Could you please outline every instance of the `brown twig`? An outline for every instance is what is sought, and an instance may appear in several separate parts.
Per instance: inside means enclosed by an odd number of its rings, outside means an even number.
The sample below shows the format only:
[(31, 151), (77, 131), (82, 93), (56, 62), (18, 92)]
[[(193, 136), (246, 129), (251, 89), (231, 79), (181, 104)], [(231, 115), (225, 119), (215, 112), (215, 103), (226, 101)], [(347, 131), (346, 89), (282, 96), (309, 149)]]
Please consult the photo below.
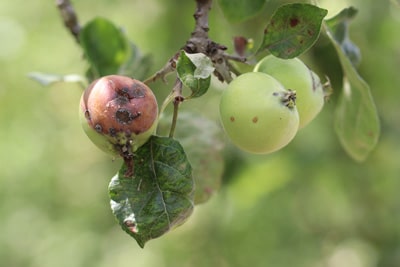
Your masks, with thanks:
[(70, 1), (68, 0), (56, 0), (56, 4), (59, 10), (65, 26), (69, 29), (70, 32), (78, 43), (79, 43), (79, 35), (81, 27), (80, 26), (78, 22), (78, 19), (74, 9)]
[(169, 74), (176, 70), (176, 62), (179, 56), (179, 53), (176, 53), (164, 66), (161, 70), (157, 71), (155, 74), (148, 78), (143, 82), (146, 84), (148, 84), (157, 80), (158, 79), (162, 79), (164, 83), (166, 81), (165, 77)]
[[(245, 57), (232, 56), (225, 53), (227, 47), (211, 40), (208, 35), (209, 29), (208, 21), (209, 19), (209, 12), (212, 6), (212, 0), (196, 0), (196, 10), (194, 14), (195, 24), (195, 28), (190, 37), (182, 48), (182, 49), (188, 53), (202, 53), (208, 56), (214, 64), (215, 69), (214, 73), (221, 82), (225, 81), (229, 83), (232, 79), (231, 65), (229, 64), (228, 60), (243, 62), (247, 61)], [(146, 83), (152, 82), (158, 79), (165, 80), (165, 76), (176, 70), (176, 62), (179, 55), (178, 51), (167, 63), (164, 67), (155, 74), (146, 80)]]

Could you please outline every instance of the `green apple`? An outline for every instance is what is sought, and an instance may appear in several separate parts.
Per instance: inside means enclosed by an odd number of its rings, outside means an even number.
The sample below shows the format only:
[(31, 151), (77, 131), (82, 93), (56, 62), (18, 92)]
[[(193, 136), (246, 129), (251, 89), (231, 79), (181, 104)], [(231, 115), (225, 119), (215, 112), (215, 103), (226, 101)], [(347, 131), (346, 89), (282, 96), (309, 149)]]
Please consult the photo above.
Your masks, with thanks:
[(297, 96), (296, 100), (296, 104), (300, 118), (300, 123), (299, 128), (303, 128), (313, 120), (319, 113), (322, 109), (324, 104), (324, 97), (325, 97), (322, 85), (319, 77), (314, 73), (298, 58), (288, 59), (284, 59), (278, 58), (272, 55), (268, 55), (257, 63), (254, 69), (255, 72), (262, 72), (271, 75), (281, 83), (286, 89), (290, 89), (296, 91)]
[(245, 151), (257, 154), (267, 154), (279, 150), (288, 144), (295, 136), (297, 132), (299, 124), (299, 115), (295, 104), (296, 94), (294, 91), (287, 90), (273, 77), (264, 73), (256, 72), (249, 72), (241, 75), (236, 78), (230, 83), (221, 96), (220, 105), (220, 118), (224, 129), (233, 144)]

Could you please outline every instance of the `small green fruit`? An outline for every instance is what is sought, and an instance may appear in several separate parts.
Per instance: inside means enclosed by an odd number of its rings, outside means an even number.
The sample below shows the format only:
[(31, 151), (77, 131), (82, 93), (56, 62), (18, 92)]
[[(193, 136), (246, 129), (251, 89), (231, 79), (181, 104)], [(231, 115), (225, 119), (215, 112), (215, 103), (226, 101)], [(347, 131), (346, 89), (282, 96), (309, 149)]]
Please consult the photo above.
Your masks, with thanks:
[(296, 92), (285, 90), (283, 86), (275, 79), (271, 76), (263, 73), (249, 72), (241, 75), (236, 78), (230, 83), (221, 96), (220, 107), (220, 119), (225, 131), (233, 143), (241, 149), (252, 153), (263, 154), (274, 152), (287, 145), (295, 137), (299, 124), (299, 116), (295, 104)]
[(105, 152), (115, 156), (129, 157), (142, 145), (148, 140), (155, 130), (157, 125), (158, 111), (158, 107), (156, 99), (150, 88), (140, 81), (125, 76), (109, 75), (93, 81), (83, 93), (80, 102), (80, 107), (79, 111), (82, 127), (92, 142)]
[(323, 89), (319, 76), (314, 73), (298, 58), (290, 59), (281, 59), (271, 55), (269, 55), (264, 58), (255, 66), (254, 71), (258, 72), (262, 72), (270, 75), (279, 81), (286, 89), (290, 89), (296, 91), (297, 96), (296, 100), (296, 104), (300, 118), (300, 123), (299, 128), (303, 128), (313, 120), (323, 108), (325, 95)]

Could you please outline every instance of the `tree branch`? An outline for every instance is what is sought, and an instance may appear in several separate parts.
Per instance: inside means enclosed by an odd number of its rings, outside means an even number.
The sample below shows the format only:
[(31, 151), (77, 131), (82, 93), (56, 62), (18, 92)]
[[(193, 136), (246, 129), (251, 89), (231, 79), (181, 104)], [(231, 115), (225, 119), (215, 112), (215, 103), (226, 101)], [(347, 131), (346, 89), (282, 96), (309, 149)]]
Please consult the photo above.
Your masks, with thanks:
[(215, 68), (215, 74), (221, 82), (225, 81), (230, 82), (232, 78), (227, 59), (225, 55), (225, 51), (227, 47), (219, 44), (211, 40), (208, 35), (209, 28), (208, 23), (208, 14), (211, 9), (212, 5), (212, 0), (196, 0), (197, 8), (194, 17), (196, 21), (195, 29), (190, 38), (183, 49), (189, 53), (202, 53), (208, 56), (214, 64)]
[(68, 0), (56, 0), (56, 4), (59, 10), (65, 26), (69, 29), (70, 32), (78, 43), (79, 43), (79, 35), (81, 27), (80, 26), (78, 22), (78, 19), (74, 9), (70, 1)]
[(144, 83), (148, 85), (151, 82), (153, 82), (157, 80), (158, 79), (162, 79), (165, 83), (166, 81), (165, 77), (171, 72), (175, 71), (178, 58), (180, 53), (178, 52), (166, 63), (162, 69), (158, 71), (153, 75), (145, 80)]
[[(210, 39), (208, 34), (209, 30), (208, 19), (209, 21), (209, 15), (212, 5), (213, 0), (196, 0), (196, 10), (193, 16), (195, 20), (195, 28), (190, 37), (182, 48), (185, 51), (190, 54), (195, 53), (202, 53), (208, 56), (214, 64), (215, 69), (214, 74), (221, 82), (225, 81), (229, 83), (232, 79), (231, 65), (229, 64), (228, 60), (233, 60), (241, 62), (245, 62), (247, 58), (235, 56), (232, 56), (225, 53), (227, 47), (217, 43)], [(147, 83), (154, 81), (161, 78), (161, 79), (165, 80), (165, 76), (176, 70), (176, 62), (179, 56), (179, 51), (167, 63), (164, 67), (151, 77), (146, 80)]]

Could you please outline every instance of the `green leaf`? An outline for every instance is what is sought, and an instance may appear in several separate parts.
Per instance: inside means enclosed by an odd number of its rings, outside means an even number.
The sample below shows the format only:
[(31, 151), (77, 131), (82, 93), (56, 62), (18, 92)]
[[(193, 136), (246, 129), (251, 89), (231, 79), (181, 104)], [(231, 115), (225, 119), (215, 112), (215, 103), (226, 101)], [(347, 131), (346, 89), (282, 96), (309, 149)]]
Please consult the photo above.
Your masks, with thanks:
[(265, 0), (250, 0), (252, 1), (244, 0), (219, 0), (219, 5), (225, 16), (231, 23), (237, 22), (241, 22), (250, 18), (258, 14), (262, 10), (264, 6), (267, 1)]
[(111, 22), (106, 19), (98, 17), (87, 23), (82, 29), (80, 33), (80, 42), (85, 55), (91, 66), (91, 71), (90, 75), (92, 79), (101, 76), (113, 74), (117, 74), (120, 68), (130, 57), (131, 49), (129, 44), (122, 31)]
[(350, 60), (355, 67), (360, 63), (361, 59), (361, 54), (359, 48), (350, 40), (349, 33), (349, 25), (351, 21), (357, 13), (357, 9), (350, 7), (343, 10), (336, 16), (330, 19), (325, 21), (337, 43), (340, 44), (342, 50)]
[(192, 98), (199, 97), (206, 93), (210, 85), (211, 79), (211, 74), (213, 73), (214, 69), (213, 65), (210, 59), (205, 55), (201, 53), (188, 54), (182, 50), (177, 63), (177, 70), (178, 76), (184, 85), (190, 89), (193, 93), (186, 99)]
[(380, 123), (375, 104), (371, 94), (369, 85), (361, 78), (348, 57), (342, 48), (341, 44), (337, 42), (330, 28), (327, 25), (326, 31), (336, 50), (344, 72), (343, 88), (336, 108), (335, 117), (335, 130), (343, 147), (350, 156), (357, 161), (364, 161), (372, 150), (376, 145), (378, 141), (380, 133)]
[(150, 240), (158, 237), (184, 222), (190, 215), (193, 209), (193, 192), (194, 184), (192, 176), (192, 168), (181, 145), (175, 140), (165, 137), (152, 136), (148, 142), (137, 150), (134, 157), (133, 175), (128, 177), (124, 176), (127, 172), (127, 166), (124, 164), (117, 175), (110, 181), (109, 190), (112, 210), (123, 230), (133, 237), (141, 247), (144, 247), (145, 243)]
[(86, 79), (80, 75), (76, 74), (63, 75), (46, 73), (38, 72), (32, 72), (28, 74), (28, 77), (36, 81), (42, 85), (45, 86), (49, 86), (53, 84), (62, 82), (71, 83), (77, 83), (81, 85), (84, 89), (86, 86)]
[[(180, 112), (178, 117), (177, 128), (174, 135), (180, 142), (185, 149), (187, 155), (193, 167), (193, 175), (196, 185), (195, 190), (194, 203), (199, 204), (204, 203), (210, 199), (220, 188), (224, 169), (224, 161), (222, 153), (224, 142), (223, 133), (217, 123), (207, 118), (194, 113), (186, 112)], [(167, 116), (160, 119), (158, 130), (161, 134), (167, 134), (169, 130), (169, 126), (173, 116)]]
[(264, 32), (264, 37), (261, 45), (257, 53), (267, 49), (272, 54), (278, 57), (287, 59), (296, 57), (308, 50), (316, 41), (320, 33), (321, 24), (323, 19), (327, 14), (327, 10), (308, 4), (303, 4), (295, 3), (281, 6), (276, 10), (271, 19)]

